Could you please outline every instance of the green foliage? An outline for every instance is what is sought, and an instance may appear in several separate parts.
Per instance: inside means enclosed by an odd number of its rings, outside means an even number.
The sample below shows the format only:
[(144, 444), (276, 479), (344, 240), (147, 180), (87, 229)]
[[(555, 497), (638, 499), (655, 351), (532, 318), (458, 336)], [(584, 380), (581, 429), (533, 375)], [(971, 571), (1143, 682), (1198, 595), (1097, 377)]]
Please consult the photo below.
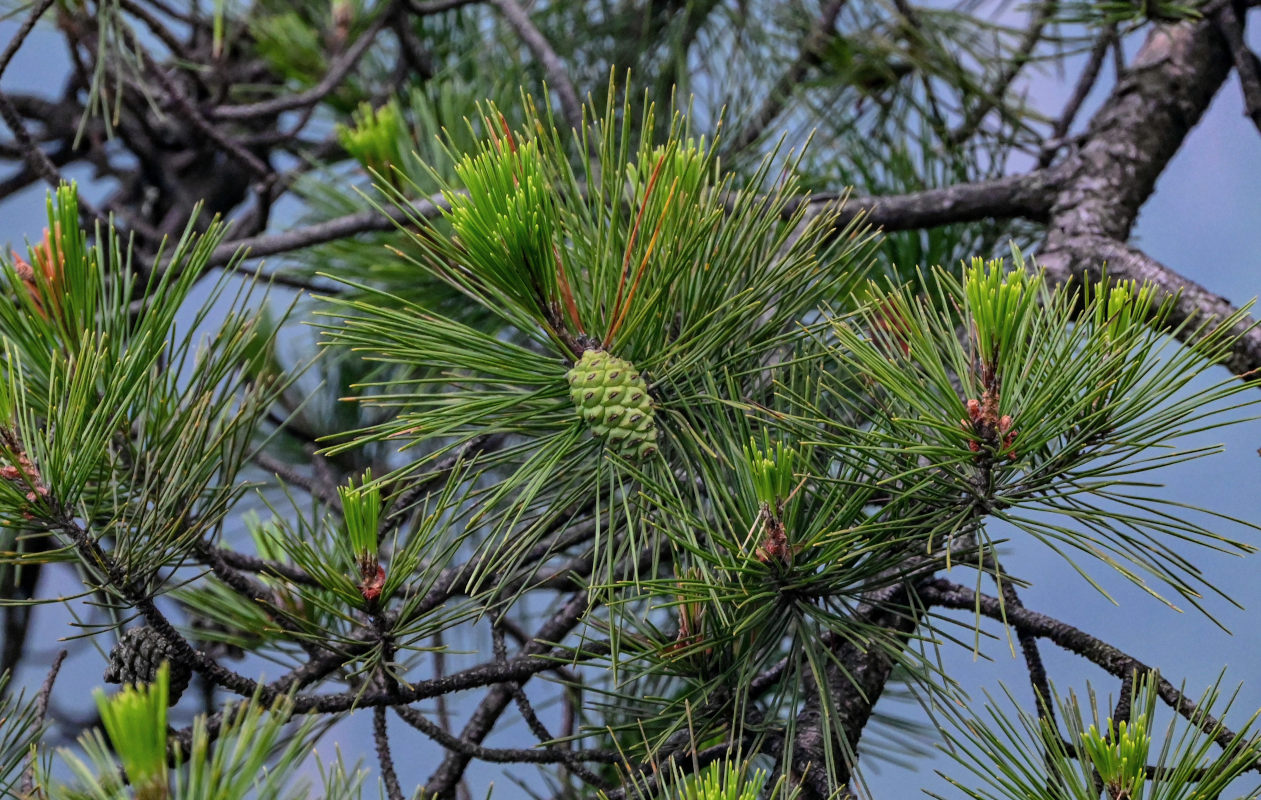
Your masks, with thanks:
[[(156, 684), (144, 687), (127, 687), (110, 699), (96, 694), (109, 742), (94, 728), (79, 739), (82, 756), (66, 748), (60, 754), (76, 783), (62, 783), (44, 772), (36, 777), (49, 800), (162, 800), (245, 800), (254, 796), (295, 800), (310, 796), (309, 787), (297, 774), (310, 750), (318, 719), (310, 717), (295, 727), (290, 725), (291, 709), (284, 699), (269, 707), (255, 698), (228, 706), (212, 732), (206, 715), (197, 715), (186, 747), (167, 740), (165, 668), (161, 669)], [(348, 774), (339, 761), (327, 771), (320, 764), (325, 786), (323, 796), (333, 800), (359, 799), (362, 775)], [(168, 767), (168, 744), (173, 755)], [(122, 761), (123, 773), (119, 774), (118, 761)]]
[(1194, 376), (1221, 358), (1231, 339), (1231, 320), (1179, 325), (1193, 333), (1194, 346), (1173, 347), (1167, 304), (1154, 308), (1150, 291), (1128, 285), (1091, 287), (1084, 295), (1073, 287), (1048, 288), (1037, 273), (1028, 272), (1018, 251), (1012, 273), (999, 262), (973, 263), (961, 281), (938, 270), (927, 279), (927, 296), (915, 297), (903, 289), (872, 290), (872, 301), (862, 313), (834, 326), (836, 369), (825, 373), (829, 391), (861, 425), (831, 424), (822, 438), (826, 446), (857, 448), (869, 459), (872, 477), (933, 514), (923, 535), (934, 546), (962, 534), (985, 533), (976, 523), (987, 517), (1009, 523), (1075, 563), (1071, 550), (1099, 560), (1157, 597), (1152, 577), (1198, 607), (1199, 590), (1216, 588), (1167, 545), (1165, 538), (1233, 552), (1251, 552), (1252, 546), (1220, 536), (1210, 524), (1170, 506), (1138, 472), (1205, 454), (1172, 447), (1180, 437), (1226, 423), (1221, 402), (1256, 384), (1231, 380), (1192, 397), (1182, 391)]
[(1128, 719), (1102, 719), (1094, 690), (1088, 690), (1089, 709), (1084, 709), (1075, 694), (1054, 697), (1039, 716), (988, 702), (981, 716), (952, 715), (957, 731), (948, 733), (949, 751), (979, 784), (947, 779), (976, 800), (1098, 800), (1102, 791), (1109, 800), (1207, 800), (1231, 789), (1247, 800), (1261, 796), (1261, 784), (1254, 780), (1245, 788), (1234, 782), (1252, 769), (1261, 753), (1261, 740), (1255, 731), (1256, 714), (1230, 736), (1216, 718), (1230, 710), (1232, 699), (1220, 704), (1219, 680), (1185, 711), (1186, 720), (1174, 719), (1160, 732), (1155, 720), (1158, 696), (1164, 689), (1156, 672), (1138, 673), (1118, 708), (1128, 708)]
[(639, 800), (757, 800), (767, 796), (779, 800), (792, 800), (800, 794), (799, 790), (789, 790), (783, 777), (773, 786), (768, 786), (767, 773), (763, 770), (752, 770), (747, 761), (742, 762), (722, 760), (710, 763), (693, 773), (685, 773), (676, 763), (666, 775), (662, 786), (654, 793), (647, 792), (638, 786), (632, 795)]
[(13, 787), (20, 780), (20, 770), (32, 756), (32, 749), (40, 740), (44, 729), (35, 698), (27, 700), (24, 693), (15, 694), (9, 691), (11, 677), (8, 673), (0, 674), (0, 795), (7, 796), (16, 793)]
[(1080, 745), (1085, 755), (1093, 765), (1110, 796), (1139, 797), (1146, 777), (1147, 763), (1151, 741), (1148, 715), (1144, 713), (1131, 720), (1107, 720), (1106, 733), (1101, 733), (1094, 724), (1082, 734)]
[(155, 800), (166, 797), (168, 781), (166, 755), (167, 714), (170, 672), (169, 663), (163, 663), (158, 669), (153, 683), (145, 686), (128, 685), (110, 698), (100, 688), (93, 693), (109, 741), (122, 763), (126, 781), (135, 788), (137, 800)]
[(338, 126), (338, 139), (349, 155), (374, 173), (390, 179), (395, 169), (401, 169), (405, 158), (413, 147), (398, 102), (393, 100), (375, 109), (363, 103), (352, 117), (353, 126)]
[[(256, 53), (282, 80), (278, 87), (235, 86), (238, 101), (259, 99), (260, 90), (275, 89), (278, 95), (284, 91), (308, 89), (320, 83), (339, 54), (349, 47), (371, 26), (374, 17), (381, 12), (380, 7), (364, 0), (337, 0), (327, 3), (298, 4), (273, 0), (261, 0), (232, 21), (232, 26), (248, 32), (252, 52)], [(352, 72), (324, 101), (344, 115), (372, 96), (371, 84)], [(381, 57), (368, 55), (367, 60), (376, 60)]]
[[(291, 142), (311, 220), (386, 210), (399, 229), (332, 243), (297, 257), (297, 272), (321, 284), (322, 364), (301, 384), (275, 344), (284, 322), (254, 309), (261, 300), (225, 277), (205, 301), (192, 299), (224, 228), (195, 224), (154, 258), (139, 258), (108, 227), (83, 232), (72, 186), (53, 196), (46, 242), (0, 262), (10, 302), (0, 303), (0, 520), (39, 552), (0, 554), (4, 564), (74, 560), (110, 611), (171, 591), (196, 642), (231, 645), (291, 668), (285, 689), (332, 701), (409, 691), (459, 628), (488, 620), (496, 637), (533, 612), (526, 593), (564, 587), (582, 613), (525, 643), (514, 670), (543, 661), (589, 703), (563, 744), (611, 745), (640, 771), (619, 775), (646, 799), (711, 800), (794, 797), (802, 776), (851, 774), (857, 730), (847, 729), (842, 707), (865, 691), (847, 653), (871, 658), (914, 698), (940, 705), (958, 698), (930, 651), (955, 644), (948, 626), (917, 605), (914, 584), (965, 561), (1005, 586), (995, 522), (1060, 554), (1104, 591), (1082, 554), (1143, 587), (1194, 604), (1212, 584), (1178, 548), (1184, 542), (1234, 553), (1252, 549), (1156, 493), (1146, 471), (1203, 454), (1176, 450), (1182, 436), (1221, 424), (1220, 406), (1256, 379), (1186, 397), (1188, 383), (1226, 353), (1240, 319), (1177, 323), (1146, 285), (1049, 286), (1033, 264), (972, 260), (957, 274), (927, 265), (986, 255), (1023, 230), (1001, 222), (902, 232), (878, 239), (802, 193), (810, 188), (892, 194), (992, 176), (1028, 138), (1032, 115), (987, 66), (1031, 63), (1018, 32), (956, 9), (850, 2), (819, 32), (817, 3), (536, 3), (529, 15), (575, 68), (580, 92), (635, 64), (628, 89), (591, 100), (573, 136), (517, 88), (538, 69), (490, 4), (390, 19), (391, 46), (370, 50), (312, 112), (346, 153), (309, 165), (308, 140)], [(167, 741), (164, 671), (154, 686), (129, 688), (102, 705), (103, 726), (65, 758), (76, 786), (37, 774), (50, 799), (301, 797), (295, 769), (316, 734), (315, 715), (290, 736), (290, 704), (241, 703)], [(1208, 760), (1214, 724), (1146, 764), (1154, 749), (1154, 678), (1136, 688), (1129, 719), (1087, 722), (1073, 700), (1059, 706), (1065, 732), (1027, 716), (966, 723), (953, 745), (988, 787), (972, 797), (1042, 797), (1051, 774), (1063, 799), (1210, 797), (1257, 756), (1251, 740)], [(242, 49), (267, 77), (223, 90), (234, 104), (312, 89), (395, 3), (259, 3), (214, 5), (213, 57)], [(1085, 21), (1108, 23), (1191, 16), (1190, 7), (1090, 5)], [(531, 713), (517, 674), (482, 681), (515, 702), (550, 758), (558, 744)], [(101, 52), (132, 53), (116, 3), (101, 4)], [(714, 59), (687, 114), (658, 112), (669, 91)], [(282, 480), (247, 495), (242, 468), (264, 446)], [(0, 727), (0, 780), (9, 780), (30, 739), (14, 726)], [(819, 157), (771, 145), (782, 132), (824, 124)], [(209, 124), (263, 149), (268, 138), (239, 108)], [(360, 778), (337, 763), (324, 773), (324, 797), (358, 797)], [(501, 637), (494, 658), (445, 683), (463, 690), (507, 665)], [(993, 106), (996, 122), (976, 136), (956, 137), (949, 122)], [(256, 501), (265, 511), (244, 515), (245, 547), (223, 546), (235, 512)], [(890, 285), (862, 282), (876, 256)], [(737, 755), (756, 751), (778, 782)], [(209, 323), (215, 303), (233, 306), (225, 323)], [(145, 85), (125, 62), (116, 83)], [(768, 106), (718, 108), (758, 94)], [(728, 756), (701, 769), (699, 752)], [(102, 109), (99, 74), (88, 104)]]
[[(414, 217), (403, 194), (386, 191), (409, 217), (407, 231), (417, 254), (414, 267), (459, 291), (490, 315), (490, 327), (482, 327), (359, 284), (364, 299), (331, 298), (326, 344), (421, 374), (415, 381), (368, 384), (360, 400), (398, 412), (334, 448), (330, 452), (391, 440), (431, 450), (392, 474), (395, 481), (414, 475), (444, 452), (487, 434), (511, 436), (515, 445), (481, 461), (481, 469), (504, 469), (479, 503), (501, 531), (530, 515), (539, 520), (502, 550), (500, 537), (486, 540), (487, 570), (511, 564), (560, 510), (588, 500), (598, 485), (611, 486), (604, 502), (631, 502), (619, 487), (630, 474), (606, 434), (593, 441), (584, 435), (585, 420), (575, 414), (568, 375), (588, 351), (628, 364), (642, 377), (648, 401), (640, 400), (640, 427), (651, 418), (659, 449), (687, 460), (712, 447), (704, 420), (727, 398), (738, 400), (767, 393), (766, 364), (796, 339), (796, 328), (845, 296), (865, 268), (867, 240), (851, 229), (831, 236), (832, 218), (825, 213), (804, 223), (802, 210), (787, 207), (795, 185), (789, 176), (773, 181), (767, 167), (742, 187), (722, 173), (704, 141), (689, 138), (682, 118), (673, 121), (666, 145), (657, 145), (655, 117), (650, 110), (637, 128), (610, 113), (594, 124), (583, 153), (577, 170), (570, 165), (565, 138), (532, 109), (524, 129), (513, 131), (493, 107), (482, 115), (487, 137), (473, 154), (453, 158), (461, 185), (443, 189), (451, 209), (440, 222)], [(702, 385), (704, 375), (735, 375), (729, 394), (710, 395)], [(648, 428), (626, 432), (643, 456)], [(665, 464), (650, 458), (644, 468), (657, 475)], [(602, 429), (614, 430), (601, 410)]]
[[(64, 185), (49, 203), (49, 236), (25, 258), (0, 259), (0, 270), (13, 301), (0, 304), (0, 335), (4, 342), (4, 377), (0, 389), (0, 517), (18, 529), (38, 524), (62, 531), (68, 544), (73, 520), (83, 520), (97, 537), (110, 537), (120, 576), (98, 576), (106, 591), (121, 592), (115, 577), (147, 585), (162, 567), (181, 560), (198, 539), (215, 530), (242, 490), (234, 480), (249, 451), (259, 421), (287, 378), (261, 378), (271, 348), (264, 346), (274, 332), (247, 283), (231, 299), (223, 297), (230, 285), (222, 278), (184, 327), (175, 322), (224, 230), (216, 223), (199, 236), (191, 225), (178, 242), (156, 254), (154, 268), (141, 269), (113, 231), (97, 230), (92, 238), (79, 227), (76, 188)], [(217, 330), (202, 331), (209, 310), (222, 296), (231, 309)]]
[(776, 442), (773, 447), (765, 440), (761, 449), (758, 448), (755, 439), (751, 441), (745, 452), (757, 498), (767, 509), (774, 509), (777, 515), (782, 514), (785, 505), (791, 498), (797, 486), (796, 468), (797, 460), (797, 452), (792, 446), (786, 446), (781, 442)]
[(1178, 0), (1079, 0), (1075, 2), (1065, 3), (1058, 11), (1056, 16), (1066, 23), (1081, 23), (1099, 27), (1119, 25), (1132, 29), (1144, 24), (1170, 24), (1188, 20), (1197, 20), (1203, 17), (1201, 0), (1192, 0), (1185, 2)]

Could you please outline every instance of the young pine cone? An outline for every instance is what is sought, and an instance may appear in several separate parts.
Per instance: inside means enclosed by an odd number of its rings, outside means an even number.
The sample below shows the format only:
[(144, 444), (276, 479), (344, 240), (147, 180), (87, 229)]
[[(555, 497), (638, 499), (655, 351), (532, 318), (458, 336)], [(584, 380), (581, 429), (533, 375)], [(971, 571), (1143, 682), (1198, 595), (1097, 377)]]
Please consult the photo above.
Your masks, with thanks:
[(626, 457), (642, 460), (656, 452), (657, 432), (652, 401), (643, 378), (631, 363), (601, 350), (588, 349), (568, 373), (571, 397), (580, 416), (589, 423), (594, 434), (604, 440), (607, 446)]

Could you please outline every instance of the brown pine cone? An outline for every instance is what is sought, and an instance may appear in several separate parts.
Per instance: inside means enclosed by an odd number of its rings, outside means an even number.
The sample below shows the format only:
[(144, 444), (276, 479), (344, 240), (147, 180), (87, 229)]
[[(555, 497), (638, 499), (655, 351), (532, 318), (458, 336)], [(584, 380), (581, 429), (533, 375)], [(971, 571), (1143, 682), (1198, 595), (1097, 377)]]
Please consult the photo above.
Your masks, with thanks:
[(147, 684), (152, 683), (163, 661), (170, 662), (169, 694), (168, 705), (174, 705), (188, 686), (191, 678), (191, 668), (175, 659), (173, 649), (161, 635), (151, 627), (141, 626), (126, 630), (111, 652), (109, 664), (104, 675), (105, 682), (124, 684)]

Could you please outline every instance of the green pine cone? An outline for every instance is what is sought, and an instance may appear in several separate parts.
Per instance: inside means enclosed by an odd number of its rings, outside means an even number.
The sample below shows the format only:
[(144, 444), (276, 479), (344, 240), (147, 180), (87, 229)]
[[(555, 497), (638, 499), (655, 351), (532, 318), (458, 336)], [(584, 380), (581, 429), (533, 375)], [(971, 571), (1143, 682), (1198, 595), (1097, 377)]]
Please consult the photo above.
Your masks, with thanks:
[(632, 458), (645, 459), (657, 451), (657, 432), (652, 401), (643, 378), (631, 363), (601, 350), (587, 349), (567, 375), (572, 399), (578, 413), (591, 427), (593, 433), (621, 455)]

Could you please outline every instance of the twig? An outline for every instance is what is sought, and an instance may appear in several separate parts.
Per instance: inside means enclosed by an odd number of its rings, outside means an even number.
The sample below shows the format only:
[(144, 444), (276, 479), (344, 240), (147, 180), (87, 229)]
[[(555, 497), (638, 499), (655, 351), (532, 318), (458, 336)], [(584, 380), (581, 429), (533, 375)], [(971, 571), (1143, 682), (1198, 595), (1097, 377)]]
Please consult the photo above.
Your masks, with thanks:
[[(538, 630), (535, 641), (522, 648), (518, 657), (504, 666), (496, 665), (501, 670), (514, 663), (536, 658), (538, 653), (544, 652), (547, 646), (539, 642), (557, 641), (577, 625), (588, 609), (587, 592), (578, 592)], [(460, 736), (462, 740), (479, 744), (487, 735), (512, 698), (509, 681), (518, 680), (513, 676), (500, 681), (486, 696), (470, 718)], [(442, 795), (448, 793), (461, 777), (470, 760), (468, 756), (460, 753), (448, 753), (439, 767), (430, 777), (425, 786), (425, 794), (430, 795)]]
[[(434, 633), (432, 654), (433, 666), (433, 675), (438, 678), (446, 673), (445, 658), (446, 647), (443, 633), (441, 628)], [(440, 695), (435, 702), (438, 721), (437, 725), (450, 741), (459, 741), (452, 733), (453, 726), (449, 706), (446, 695)], [(457, 787), (457, 795), (463, 800), (471, 799), (471, 793), (468, 788), (467, 781), (462, 780)], [(403, 709), (410, 711), (415, 710), (404, 705)], [(407, 721), (400, 712), (400, 717)], [(397, 712), (400, 707), (394, 707)]]
[(0, 55), (0, 77), (4, 74), (13, 58), (42, 16), (53, 4), (56, 0), (40, 0), (40, 2), (36, 5)]
[[(503, 618), (496, 622), (504, 631), (516, 641), (518, 645), (523, 646), (533, 640), (530, 636), (521, 626), (509, 619)], [(577, 684), (581, 682), (581, 677), (573, 671), (562, 665), (558, 664), (553, 671), (560, 680), (568, 684)]]
[[(371, 692), (353, 691), (320, 695), (300, 694), (294, 697), (294, 710), (298, 713), (338, 713), (360, 708), (410, 703), (464, 690), (488, 687), (494, 687), (469, 724), (478, 730), (497, 719), (511, 698), (502, 685), (512, 681), (521, 682), (554, 668), (557, 659), (579, 662), (606, 657), (613, 647), (607, 642), (587, 642), (579, 649), (560, 647), (549, 649), (541, 645), (515, 657), (503, 665), (488, 662), (439, 678), (416, 681), (393, 692), (375, 691)], [(265, 687), (258, 687), (265, 702), (273, 702), (280, 696)], [(467, 741), (479, 741), (490, 732), (487, 727), (474, 738), (462, 735)], [(571, 607), (567, 606), (552, 619), (561, 621)], [(560, 638), (568, 631), (557, 631), (554, 638)], [(487, 714), (493, 708), (493, 718)], [(469, 734), (468, 726), (462, 734)]]
[(340, 86), (342, 82), (371, 45), (388, 20), (398, 9), (397, 0), (393, 0), (378, 14), (369, 27), (330, 67), (323, 79), (312, 88), (291, 95), (258, 102), (238, 105), (213, 107), (206, 112), (211, 119), (241, 121), (275, 116), (283, 112), (314, 105)]
[(1124, 76), (1126, 69), (1124, 46), (1120, 37), (1114, 37), (1112, 41), (1113, 68), (1115, 76), (1118, 81)]
[(1131, 698), (1136, 671), (1132, 669), (1122, 677), (1119, 695), (1113, 711), (1112, 717), (1114, 721), (1131, 721)]
[[(23, 124), (16, 110), (5, 93), (0, 92), (0, 116), (13, 133), (15, 138), (22, 149), (31, 168), (55, 189), (64, 182), (57, 167), (51, 162), (47, 154), (33, 140)], [(93, 220), (104, 220), (103, 214), (89, 201), (81, 195), (78, 200), (81, 216)]]
[(1000, 59), (1003, 68), (993, 85), (967, 113), (963, 122), (951, 132), (947, 142), (953, 145), (958, 145), (966, 141), (974, 134), (991, 110), (1001, 103), (1013, 83), (1025, 66), (1032, 61), (1034, 51), (1041, 40), (1046, 26), (1054, 14), (1058, 0), (1041, 0), (1023, 37), (1016, 49), (1016, 56), (1011, 59)]
[[(930, 112), (929, 117), (934, 129), (942, 139), (947, 139), (949, 135), (945, 116), (942, 112), (934, 90), (933, 81), (928, 74), (922, 74), (920, 78)], [(919, 17), (918, 13), (908, 0), (893, 0), (894, 6), (901, 15), (911, 30), (921, 41), (912, 43), (912, 47), (923, 47), (929, 45), (929, 38), (925, 33), (926, 29)], [(957, 72), (963, 70), (956, 58), (952, 64)]]
[[(50, 701), (53, 685), (64, 661), (68, 655), (68, 651), (63, 649), (55, 657), (37, 695), (36, 712), (35, 717), (32, 721), (32, 728), (37, 730), (42, 727), (46, 718)], [(35, 752), (32, 750), (22, 779), (21, 792), (23, 797), (34, 797), (34, 780)]]
[(1116, 25), (1112, 24), (1100, 34), (1093, 44), (1087, 62), (1079, 76), (1071, 95), (1055, 124), (1048, 139), (1043, 142), (1039, 165), (1044, 168), (1052, 162), (1055, 153), (1063, 144), (1081, 106), (1095, 85), (1102, 68), (1104, 60), (1116, 36)]
[(396, 773), (390, 748), (387, 725), (386, 710), (385, 706), (377, 706), (373, 712), (373, 727), (375, 747), (382, 777), (389, 800), (403, 800), (404, 795)]
[[(534, 709), (520, 684), (516, 682), (509, 682), (507, 685), (512, 692), (514, 701), (522, 717), (531, 731), (542, 745), (550, 744), (555, 738), (538, 717)], [(492, 648), (497, 662), (501, 664), (507, 664), (507, 656), (504, 641), (504, 628), (497, 623), (492, 626)]]
[(402, 83), (408, 80), (413, 74), (422, 81), (427, 81), (433, 78), (436, 72), (433, 57), (415, 33), (409, 20), (402, 14), (396, 14), (392, 29), (399, 43), (399, 55), (395, 70), (398, 82)]
[(214, 126), (192, 103), (171, 79), (129, 28), (123, 27), (122, 31), (124, 38), (140, 57), (145, 68), (153, 74), (165, 92), (167, 97), (184, 116), (190, 124), (226, 153), (261, 179), (268, 180), (275, 174), (272, 168), (257, 156)]
[[(120, 7), (129, 14), (141, 20), (156, 38), (164, 44), (172, 57), (178, 61), (191, 62), (192, 60), (188, 54), (184, 45), (172, 31), (159, 19), (146, 8), (133, 0), (119, 0)], [(202, 88), (206, 87), (200, 76), (196, 71), (190, 71), (190, 77), (195, 80)]]
[(200, 560), (208, 565), (215, 576), (227, 586), (243, 597), (259, 605), (270, 620), (291, 636), (307, 654), (314, 656), (321, 651), (333, 652), (326, 640), (305, 635), (297, 625), (275, 607), (275, 597), (270, 588), (249, 576), (232, 568), (223, 556), (226, 551), (203, 541), (195, 545), (194, 551)]
[(542, 66), (547, 80), (558, 95), (567, 124), (576, 131), (582, 131), (583, 112), (576, 91), (565, 67), (548, 41), (531, 21), (524, 9), (514, 0), (490, 0), (508, 22)]
[(267, 560), (225, 548), (214, 548), (216, 554), (215, 558), (222, 560), (224, 564), (238, 570), (243, 570), (256, 573), (273, 575), (293, 583), (314, 588), (318, 588), (321, 585), (300, 568), (281, 562)]
[(622, 758), (615, 750), (562, 750), (550, 747), (538, 748), (490, 748), (455, 737), (427, 718), (420, 710), (410, 706), (396, 706), (392, 709), (404, 721), (447, 749), (461, 754), (469, 758), (494, 763), (534, 763), (541, 764), (568, 763), (581, 761), (613, 764), (622, 762)]
[(782, 113), (787, 100), (805, 77), (809, 69), (819, 63), (823, 49), (835, 32), (836, 21), (847, 0), (830, 0), (803, 40), (797, 57), (770, 90), (757, 112), (731, 139), (726, 149), (733, 152), (742, 150), (759, 139), (771, 123)]
[[(22, 162), (21, 167), (17, 171), (0, 181), (0, 199), (4, 199), (42, 179), (43, 175), (41, 171), (37, 169), (23, 155), (19, 157)], [(74, 161), (82, 155), (62, 146), (47, 156), (54, 169), (59, 169)]]
[[(518, 656), (505, 666), (482, 664), (448, 676), (441, 675), (394, 692), (378, 692), (366, 695), (359, 691), (328, 695), (297, 694), (293, 697), (296, 713), (335, 713), (379, 705), (395, 706), (510, 680), (520, 681), (539, 672), (555, 669), (559, 660), (574, 662), (604, 657), (612, 651), (609, 642), (587, 642), (581, 649), (559, 648), (538, 655)], [(320, 681), (360, 654), (370, 651), (379, 639), (375, 631), (365, 631), (359, 646), (346, 646), (344, 650), (316, 657), (265, 685), (244, 692), (220, 683), (244, 696), (250, 696), (256, 689), (261, 702), (271, 703), (301, 687)], [(425, 615), (457, 593), (470, 575), (480, 569), (480, 559), (474, 559), (464, 564), (444, 570), (427, 595), (411, 612), (414, 619)], [(525, 557), (524, 564), (547, 555), (556, 544), (540, 543)], [(174, 733), (173, 741), (187, 747), (191, 741), (191, 727)], [(207, 720), (207, 730), (214, 736), (222, 722), (222, 713), (211, 715)]]
[[(1038, 717), (1048, 722), (1055, 730), (1055, 709), (1046, 670), (1038, 647), (1037, 638), (1026, 631), (1017, 630), (1017, 638), (1021, 647), (1034, 696)], [(1024, 608), (1014, 585), (1010, 580), (1003, 580), (1001, 574), (995, 569), (995, 580), (1000, 582), (1002, 595), (1006, 606), (1013, 608)]]
[(335, 491), (330, 493), (322, 483), (303, 474), (291, 465), (278, 459), (263, 451), (258, 451), (251, 459), (260, 467), (278, 477), (286, 483), (300, 488), (334, 511), (340, 511), (340, 504)]
[(436, 197), (412, 201), (411, 208), (405, 210), (392, 206), (382, 212), (374, 211), (359, 212), (277, 234), (247, 237), (222, 243), (213, 250), (208, 263), (212, 266), (222, 266), (228, 263), (241, 251), (248, 251), (248, 257), (253, 258), (289, 252), (365, 233), (393, 231), (414, 215), (431, 220), (450, 208), (444, 198)]

